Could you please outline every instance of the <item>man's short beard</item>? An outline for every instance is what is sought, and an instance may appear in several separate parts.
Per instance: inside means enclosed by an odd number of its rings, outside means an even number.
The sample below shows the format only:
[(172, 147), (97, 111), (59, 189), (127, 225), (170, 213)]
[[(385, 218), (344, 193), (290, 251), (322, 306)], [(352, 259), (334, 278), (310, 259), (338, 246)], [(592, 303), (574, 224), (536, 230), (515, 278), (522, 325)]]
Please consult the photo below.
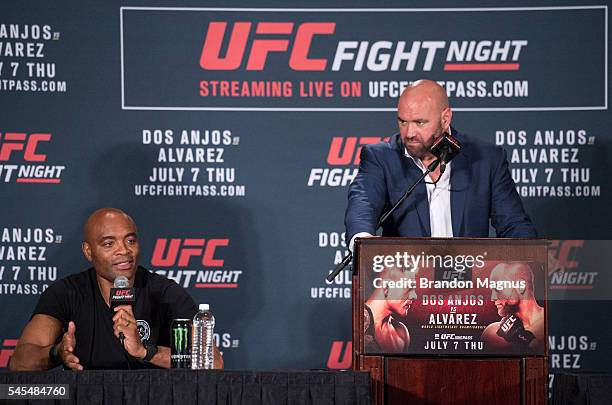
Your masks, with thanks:
[(443, 136), (444, 131), (442, 127), (440, 126), (431, 136), (429, 145), (424, 145), (424, 149), (423, 156), (430, 152), (431, 148), (436, 141)]
[(512, 304), (506, 303), (501, 309), (502, 314), (499, 315), (502, 316), (506, 316), (514, 314), (518, 312), (519, 310), (519, 305), (517, 304)]
[(415, 158), (422, 159), (429, 153), (432, 146), (443, 134), (443, 128), (441, 127), (433, 133), (429, 143), (430, 144), (422, 143), (422, 149), (418, 151), (414, 151), (414, 155), (408, 146), (404, 145), (407, 151)]

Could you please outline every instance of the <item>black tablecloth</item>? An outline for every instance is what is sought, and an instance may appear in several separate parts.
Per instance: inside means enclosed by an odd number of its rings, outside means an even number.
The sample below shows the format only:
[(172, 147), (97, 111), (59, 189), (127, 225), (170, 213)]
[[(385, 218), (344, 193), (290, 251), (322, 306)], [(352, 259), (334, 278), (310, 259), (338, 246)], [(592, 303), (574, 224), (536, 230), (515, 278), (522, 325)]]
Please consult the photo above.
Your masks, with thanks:
[(612, 376), (599, 374), (574, 374), (558, 373), (554, 375), (552, 395), (552, 405), (608, 405), (612, 404)]
[[(176, 370), (161, 370), (123, 371), (119, 370), (74, 372), (61, 370), (45, 372), (0, 372), (0, 384), (38, 384), (43, 383), (70, 384), (70, 400), (54, 400), (58, 404), (128, 404), (132, 405), (143, 404), (161, 405), (170, 404), (184, 405), (193, 404), (242, 404), (246, 405), (269, 404), (285, 404), (289, 405), (306, 404), (321, 405), (330, 404), (370, 404), (370, 378), (368, 373), (348, 371), (198, 371)], [(12, 405), (40, 402), (36, 400), (5, 401)]]

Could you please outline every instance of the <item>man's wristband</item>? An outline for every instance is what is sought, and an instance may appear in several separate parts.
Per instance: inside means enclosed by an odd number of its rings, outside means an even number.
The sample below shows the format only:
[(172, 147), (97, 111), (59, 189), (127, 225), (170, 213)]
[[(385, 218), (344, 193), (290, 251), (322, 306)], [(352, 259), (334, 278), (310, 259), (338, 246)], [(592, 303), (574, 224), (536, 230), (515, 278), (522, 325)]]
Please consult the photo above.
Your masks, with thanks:
[(150, 363), (152, 359), (158, 351), (158, 346), (154, 343), (147, 340), (147, 341), (142, 342), (146, 350), (146, 352), (145, 356), (141, 361), (148, 363)]
[(60, 356), (59, 355), (57, 347), (57, 344), (53, 344), (50, 349), (49, 352), (49, 357), (50, 361), (53, 366), (58, 366), (62, 364), (64, 364), (63, 363)]

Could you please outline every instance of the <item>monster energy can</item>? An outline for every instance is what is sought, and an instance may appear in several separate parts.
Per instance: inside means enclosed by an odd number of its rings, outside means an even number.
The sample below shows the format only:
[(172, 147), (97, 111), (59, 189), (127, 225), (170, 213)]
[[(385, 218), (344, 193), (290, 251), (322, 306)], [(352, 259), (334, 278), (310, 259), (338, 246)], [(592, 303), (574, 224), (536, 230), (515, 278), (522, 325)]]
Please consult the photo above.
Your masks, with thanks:
[(171, 368), (182, 368), (191, 369), (191, 325), (192, 321), (189, 319), (174, 319), (172, 323), (171, 332)]

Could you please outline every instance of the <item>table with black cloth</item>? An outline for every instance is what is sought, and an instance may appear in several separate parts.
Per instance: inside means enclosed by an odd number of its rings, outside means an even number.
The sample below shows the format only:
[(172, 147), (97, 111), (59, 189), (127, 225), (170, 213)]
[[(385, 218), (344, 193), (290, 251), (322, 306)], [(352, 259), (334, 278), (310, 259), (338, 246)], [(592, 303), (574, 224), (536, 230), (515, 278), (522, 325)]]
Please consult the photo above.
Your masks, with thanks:
[[(242, 404), (246, 405), (267, 404), (284, 404), (288, 405), (309, 404), (315, 405), (350, 404), (366, 405), (371, 403), (370, 394), (370, 376), (367, 372), (344, 371), (235, 371), (220, 370), (199, 371), (173, 369), (169, 370), (100, 370), (72, 371), (56, 370), (44, 372), (0, 372), (0, 384), (68, 384), (70, 388), (70, 400), (54, 400), (58, 404), (150, 404), (154, 405), (175, 404), (179, 405), (196, 404)], [(12, 405), (32, 403), (40, 403), (40, 400), (12, 400), (6, 402)]]
[(556, 405), (608, 405), (612, 404), (612, 375), (606, 374), (580, 373), (557, 373), (554, 375), (551, 404)]

